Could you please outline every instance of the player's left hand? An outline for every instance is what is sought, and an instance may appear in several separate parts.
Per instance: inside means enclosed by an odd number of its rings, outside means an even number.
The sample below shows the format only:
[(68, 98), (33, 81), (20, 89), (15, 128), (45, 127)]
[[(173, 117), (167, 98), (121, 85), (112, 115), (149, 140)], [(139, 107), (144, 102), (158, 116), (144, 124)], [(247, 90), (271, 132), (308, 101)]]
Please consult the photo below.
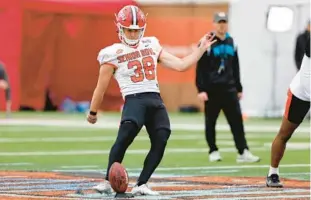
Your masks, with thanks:
[(92, 124), (95, 124), (97, 121), (97, 116), (95, 115), (88, 114), (87, 117), (87, 121)]
[(214, 39), (215, 38), (215, 34), (211, 32), (212, 33), (209, 33), (203, 36), (201, 40), (200, 39), (200, 43), (199, 48), (204, 51), (205, 51), (213, 44), (218, 40)]

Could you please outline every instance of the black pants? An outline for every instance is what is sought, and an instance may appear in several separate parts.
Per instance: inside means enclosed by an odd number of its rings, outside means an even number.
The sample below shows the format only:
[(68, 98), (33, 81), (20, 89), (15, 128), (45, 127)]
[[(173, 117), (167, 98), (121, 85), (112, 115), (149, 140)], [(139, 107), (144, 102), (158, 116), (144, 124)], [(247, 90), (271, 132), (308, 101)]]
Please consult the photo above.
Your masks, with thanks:
[(291, 91), (289, 90), (287, 99), (285, 111), (284, 116), (287, 119), (291, 122), (298, 125), (303, 121), (307, 114), (310, 108), (310, 102), (308, 101), (304, 101), (293, 95)]
[(115, 162), (122, 162), (126, 151), (142, 128), (144, 124), (147, 130), (151, 143), (151, 147), (149, 152), (145, 159), (143, 169), (138, 179), (138, 185), (147, 183), (156, 168), (161, 162), (165, 149), (168, 140), (171, 132), (170, 127), (170, 123), (167, 111), (159, 94), (157, 93), (141, 93), (127, 96), (126, 95), (124, 107), (123, 107), (121, 123), (119, 129), (117, 138), (111, 149), (109, 157), (109, 161), (107, 169), (106, 180), (110, 179), (108, 176), (111, 165)]
[(216, 132), (215, 128), (217, 119), (221, 110), (223, 110), (231, 129), (236, 147), (241, 155), (245, 149), (248, 149), (247, 143), (246, 141), (243, 123), (242, 115), (239, 100), (237, 96), (237, 92), (233, 91), (234, 92), (228, 91), (218, 91), (213, 93), (208, 93), (208, 100), (205, 104), (205, 131), (206, 139), (210, 149), (210, 153), (218, 150), (216, 143)]

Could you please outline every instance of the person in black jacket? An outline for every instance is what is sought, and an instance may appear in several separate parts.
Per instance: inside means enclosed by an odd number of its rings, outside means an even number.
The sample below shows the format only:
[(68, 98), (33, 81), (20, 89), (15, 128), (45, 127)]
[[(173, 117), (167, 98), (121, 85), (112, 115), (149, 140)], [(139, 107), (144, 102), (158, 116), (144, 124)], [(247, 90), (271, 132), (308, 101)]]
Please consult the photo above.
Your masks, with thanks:
[(242, 85), (240, 79), (239, 63), (237, 50), (235, 47), (233, 39), (227, 32), (228, 26), (227, 24), (228, 18), (226, 13), (221, 12), (214, 15), (215, 33), (217, 42), (212, 45), (197, 63), (196, 78), (196, 85), (199, 93), (198, 95), (198, 99), (205, 102), (205, 131), (206, 139), (210, 149), (209, 154), (209, 158), (210, 162), (219, 161), (222, 159), (218, 150), (215, 139), (216, 131), (215, 132), (216, 121), (221, 110), (223, 110), (233, 133), (234, 140), (238, 153), (237, 162), (256, 162), (260, 161), (260, 158), (251, 154), (247, 145), (243, 124), (242, 116), (239, 101), (242, 96)]
[(6, 110), (7, 116), (9, 116), (11, 112), (11, 88), (9, 82), (8, 76), (4, 66), (5, 65), (0, 62), (0, 89), (3, 89), (5, 92), (6, 106)]
[(297, 70), (299, 70), (301, 65), (305, 50), (306, 46), (311, 44), (307, 42), (308, 38), (310, 35), (310, 20), (309, 20), (306, 28), (305, 31), (299, 34), (296, 40), (295, 53), (294, 58), (295, 56), (295, 62)]

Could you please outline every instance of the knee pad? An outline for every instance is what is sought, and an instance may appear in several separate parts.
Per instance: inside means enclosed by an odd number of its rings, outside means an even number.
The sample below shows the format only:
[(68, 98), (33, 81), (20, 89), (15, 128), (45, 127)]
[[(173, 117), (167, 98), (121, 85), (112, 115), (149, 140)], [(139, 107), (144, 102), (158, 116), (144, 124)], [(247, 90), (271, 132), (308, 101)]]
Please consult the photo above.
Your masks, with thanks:
[(119, 127), (120, 131), (122, 129), (129, 131), (133, 131), (138, 129), (138, 125), (135, 121), (131, 120), (124, 120), (126, 121), (122, 121), (120, 125), (120, 129)]

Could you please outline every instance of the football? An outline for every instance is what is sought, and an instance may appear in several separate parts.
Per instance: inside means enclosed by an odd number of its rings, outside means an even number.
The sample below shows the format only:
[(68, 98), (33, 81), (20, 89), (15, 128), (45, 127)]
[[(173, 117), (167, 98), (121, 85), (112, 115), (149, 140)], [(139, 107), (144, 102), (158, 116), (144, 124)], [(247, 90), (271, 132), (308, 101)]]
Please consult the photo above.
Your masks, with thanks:
[(128, 174), (126, 170), (120, 163), (116, 162), (114, 163), (113, 163), (109, 171), (109, 181), (111, 185), (111, 186), (116, 193), (123, 193), (127, 191), (129, 181)]

